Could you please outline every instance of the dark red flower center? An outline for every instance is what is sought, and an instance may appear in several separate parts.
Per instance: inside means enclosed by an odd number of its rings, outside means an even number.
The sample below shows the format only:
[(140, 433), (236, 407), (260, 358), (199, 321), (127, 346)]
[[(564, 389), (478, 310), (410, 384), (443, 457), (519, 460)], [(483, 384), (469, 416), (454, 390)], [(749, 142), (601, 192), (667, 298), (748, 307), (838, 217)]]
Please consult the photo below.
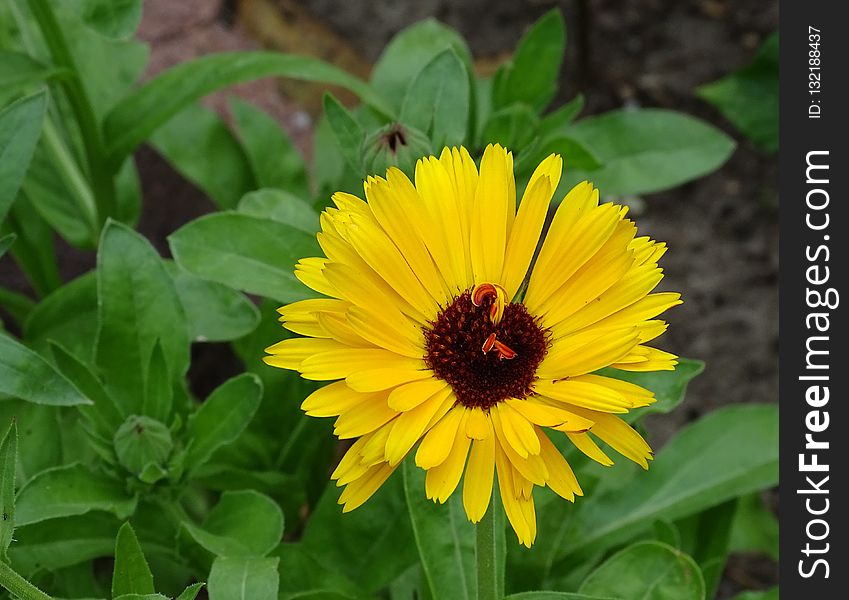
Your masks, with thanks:
[(474, 291), (468, 290), (453, 300), (424, 331), (426, 344), (425, 364), (441, 379), (450, 384), (460, 403), (467, 407), (486, 409), (508, 398), (524, 398), (530, 394), (536, 371), (548, 349), (548, 333), (522, 304), (503, 304), (503, 312), (494, 308), (500, 298), (495, 292), (489, 293), (479, 285)]

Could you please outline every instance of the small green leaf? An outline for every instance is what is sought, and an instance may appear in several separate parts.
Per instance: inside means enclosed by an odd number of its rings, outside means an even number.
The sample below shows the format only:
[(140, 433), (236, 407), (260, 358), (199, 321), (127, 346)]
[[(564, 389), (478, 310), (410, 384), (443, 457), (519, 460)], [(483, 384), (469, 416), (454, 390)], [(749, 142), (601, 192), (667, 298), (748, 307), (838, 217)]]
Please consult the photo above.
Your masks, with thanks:
[(752, 63), (745, 67), (718, 80), (697, 89), (697, 95), (713, 105), (746, 136), (766, 151), (772, 153), (779, 149), (779, 46), (778, 33), (774, 33), (764, 42)]
[[(540, 141), (537, 146), (520, 154), (520, 158), (516, 167), (518, 172), (531, 173), (541, 161), (553, 153), (560, 154), (563, 159), (565, 173), (572, 169), (598, 169), (602, 164), (589, 147), (578, 141), (563, 135), (558, 136), (547, 137), (544, 141)], [(541, 126), (539, 131), (544, 131)]]
[[(10, 230), (17, 236), (15, 245), (10, 248), (10, 253), (31, 284), (38, 296), (46, 296), (61, 286), (62, 282), (59, 274), (54, 241), (54, 232), (50, 226), (37, 211), (27, 195), (25, 190), (21, 190), (8, 213), (6, 222), (10, 225)], [(0, 167), (1, 173), (4, 167)]]
[(151, 594), (155, 593), (153, 577), (135, 533), (129, 523), (125, 523), (118, 532), (115, 549), (115, 561), (112, 578), (111, 591), (113, 598), (128, 594), (138, 595)]
[(600, 169), (590, 170), (578, 169), (565, 173), (559, 190), (567, 190), (582, 180), (589, 180), (604, 194), (638, 194), (662, 191), (712, 172), (726, 161), (735, 147), (734, 141), (713, 126), (681, 113), (657, 109), (613, 111), (582, 120), (564, 130), (568, 136), (590, 149), (603, 165)]
[(583, 109), (585, 104), (585, 100), (584, 95), (580, 94), (559, 108), (549, 113), (542, 118), (540, 124), (540, 130), (546, 134), (555, 134), (573, 122)]
[(15, 420), (18, 432), (18, 451), (17, 480), (19, 485), (23, 485), (35, 475), (47, 469), (62, 463), (63, 456), (62, 437), (66, 426), (60, 423), (60, 414), (53, 406), (36, 404), (22, 400), (6, 398), (0, 404), (0, 423), (8, 423)]
[(0, 257), (2, 257), (9, 248), (14, 242), (16, 238), (16, 234), (11, 233), (0, 237)]
[(599, 370), (600, 374), (633, 383), (651, 391), (655, 394), (656, 402), (646, 407), (631, 410), (625, 417), (627, 421), (634, 422), (650, 414), (665, 414), (671, 412), (684, 400), (687, 387), (690, 381), (701, 373), (705, 366), (703, 361), (681, 358), (674, 371), (638, 372), (632, 372), (609, 368)]
[(779, 525), (775, 514), (765, 503), (761, 494), (752, 494), (739, 499), (731, 533), (730, 548), (732, 552), (756, 552), (765, 554), (777, 561), (779, 557)]
[(319, 228), (319, 219), (318, 214), (308, 203), (285, 191), (273, 189), (260, 189), (245, 195), (240, 202), (238, 208), (239, 212), (259, 218), (270, 219), (296, 228), (310, 235), (314, 234)]
[(112, 600), (169, 600), (168, 597), (158, 593), (142, 594), (130, 593), (132, 594), (123, 594), (119, 596), (114, 596)]
[(16, 524), (20, 527), (54, 518), (85, 514), (90, 511), (107, 511), (122, 519), (128, 517), (135, 509), (136, 499), (127, 496), (121, 483), (80, 464), (72, 464), (43, 471), (30, 480), (17, 494), (16, 503)]
[[(278, 571), (281, 575), (280, 579), (279, 600), (352, 600), (371, 597), (336, 569), (323, 567), (306, 551), (301, 543), (282, 543), (274, 552), (274, 556), (279, 557)], [(409, 600), (412, 596), (407, 595), (403, 600)]]
[(116, 454), (120, 463), (133, 474), (140, 475), (149, 465), (164, 466), (173, 448), (173, 444), (170, 431), (166, 425), (154, 419), (144, 416), (131, 415), (116, 431), (113, 442)]
[(104, 378), (107, 390), (126, 415), (139, 413), (143, 405), (146, 375), (154, 345), (160, 344), (172, 378), (177, 379), (186, 374), (189, 358), (189, 335), (184, 313), (173, 284), (158, 254), (145, 238), (121, 224), (110, 221), (104, 229), (98, 254), (97, 274), (99, 306), (99, 329), (96, 344), (96, 359)]
[(175, 169), (205, 192), (221, 209), (232, 208), (245, 193), (256, 186), (249, 162), (244, 150), (222, 119), (213, 111), (197, 104), (193, 104), (185, 108), (151, 136), (150, 141), (153, 146)]
[(400, 107), (411, 80), (435, 57), (447, 49), (453, 49), (456, 54), (464, 63), (469, 71), (473, 70), (471, 54), (463, 38), (455, 31), (433, 19), (428, 18), (415, 24), (398, 33), (385, 48), (375, 65), (371, 76), (370, 85), (379, 94), (393, 103), (396, 107)]
[(88, 26), (105, 36), (112, 38), (123, 39), (132, 36), (141, 21), (142, 11), (142, 0), (70, 0), (69, 3), (75, 11)]
[(360, 96), (362, 100), (380, 112), (391, 114), (391, 110), (366, 84), (352, 75), (316, 58), (271, 52), (230, 52), (210, 55), (184, 62), (161, 73), (127, 96), (112, 109), (105, 122), (104, 129), (113, 164), (118, 164), (157, 129), (188, 105), (210, 92), (239, 83), (272, 76), (288, 77), (309, 81), (320, 81), (345, 87)]
[(281, 542), (284, 526), (283, 515), (278, 505), (270, 498), (253, 490), (223, 492), (218, 503), (207, 516), (202, 525), (198, 526), (184, 521), (183, 526), (197, 543), (217, 556), (230, 557), (252, 556), (261, 557), (272, 551)]
[(307, 176), (303, 159), (284, 130), (280, 126), (277, 121), (258, 107), (234, 97), (230, 102), (230, 110), (234, 118), (239, 137), (253, 172), (257, 187), (286, 190), (296, 195), (306, 196), (308, 192)]
[(48, 405), (67, 406), (92, 403), (78, 389), (42, 357), (7, 335), (0, 333), (0, 394), (20, 398), (29, 402)]
[(535, 112), (527, 104), (515, 104), (491, 113), (484, 127), (483, 138), (483, 143), (497, 143), (512, 150), (520, 150), (530, 143), (539, 125), (539, 120)]
[(676, 527), (681, 534), (680, 549), (689, 554), (699, 566), (705, 582), (706, 598), (714, 598), (721, 580), (729, 551), (729, 541), (738, 499), (732, 499), (702, 512), (678, 521)]
[(35, 302), (26, 295), (4, 288), (0, 288), (0, 307), (6, 310), (13, 319), (19, 323), (23, 323), (35, 307)]
[(196, 583), (187, 587), (175, 600), (194, 600), (199, 592), (205, 584), (203, 583)]
[(165, 266), (172, 279), (187, 319), (191, 340), (199, 342), (229, 341), (243, 337), (253, 331), (259, 321), (259, 313), (255, 305), (243, 294), (223, 284), (198, 278), (181, 268), (172, 261), (166, 261)]
[(314, 236), (288, 225), (233, 212), (222, 212), (201, 217), (183, 226), (168, 238), (174, 258), (182, 268), (199, 277), (212, 280), (243, 291), (269, 297), (284, 303), (315, 296), (294, 277), (294, 265), (300, 258), (318, 255), (319, 251)]
[(11, 543), (15, 525), (15, 492), (17, 449), (17, 430), (15, 421), (13, 421), (0, 443), (0, 559), (7, 560), (7, 551)]
[(705, 600), (705, 584), (698, 566), (689, 556), (669, 546), (655, 542), (641, 542), (628, 547), (612, 556), (586, 578), (579, 590), (580, 593), (623, 600)]
[(47, 102), (46, 93), (40, 92), (34, 95), (23, 98), (0, 110), (0, 223), (4, 220), (9, 209), (14, 201), (26, 173), (36, 145), (40, 135)]
[(469, 522), (464, 513), (460, 496), (456, 494), (444, 505), (437, 504), (426, 498), (424, 491), (424, 471), (416, 467), (412, 460), (405, 460), (402, 466), (406, 501), (425, 578), (432, 598), (439, 599), (474, 600), (477, 596), (477, 582), (475, 576), (475, 526)]
[(345, 107), (330, 93), (325, 93), (323, 101), (324, 113), (328, 123), (334, 135), (340, 152), (354, 173), (362, 174), (364, 165), (360, 151), (365, 135), (362, 127)]
[(503, 73), (497, 77), (493, 90), (493, 105), (497, 108), (503, 107), (519, 102), (532, 106), (537, 112), (545, 108), (557, 92), (560, 70), (565, 50), (566, 38), (565, 24), (562, 15), (558, 9), (553, 9), (540, 18), (521, 40), (511, 62), (503, 67)]
[(468, 128), (470, 96), (469, 74), (464, 64), (453, 49), (449, 48), (436, 56), (421, 70), (411, 82), (406, 92), (400, 114), (400, 121), (428, 134), (434, 148), (464, 144)]
[(261, 558), (239, 557), (237, 558), (218, 558), (213, 562), (207, 586), (210, 600), (277, 600), (279, 581), (277, 567), (279, 559), (275, 558)]
[(145, 381), (146, 384), (142, 414), (160, 422), (168, 422), (171, 415), (173, 400), (173, 392), (172, 379), (169, 374), (168, 366), (161, 346), (158, 339), (152, 351)]
[(50, 68), (40, 63), (27, 54), (3, 49), (5, 50), (0, 50), (0, 88), (3, 92), (26, 89), (26, 87), (56, 77), (67, 76), (68, 72), (60, 69)]
[(205, 463), (216, 449), (235, 440), (247, 426), (257, 409), (262, 393), (262, 386), (258, 377), (252, 374), (246, 373), (229, 380), (215, 390), (189, 419), (187, 426), (190, 440), (186, 454), (185, 463), (187, 468), (191, 470)]
[(532, 591), (513, 594), (506, 597), (505, 600), (614, 600), (610, 598), (604, 598), (597, 596), (590, 596), (585, 594), (565, 592), (543, 591)]

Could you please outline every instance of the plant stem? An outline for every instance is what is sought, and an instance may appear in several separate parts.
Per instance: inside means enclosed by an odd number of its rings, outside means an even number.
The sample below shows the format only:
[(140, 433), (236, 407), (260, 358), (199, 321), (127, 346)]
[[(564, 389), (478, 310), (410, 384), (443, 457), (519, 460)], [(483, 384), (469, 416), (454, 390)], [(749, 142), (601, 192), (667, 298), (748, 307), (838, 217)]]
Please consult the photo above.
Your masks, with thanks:
[(476, 561), (478, 600), (500, 600), (499, 591), (498, 571), (496, 561), (495, 519), (494, 515), (496, 507), (491, 505), (475, 528), (476, 532)]
[(30, 583), (16, 572), (6, 563), (0, 560), (0, 585), (7, 590), (14, 596), (22, 600), (51, 600), (51, 597), (46, 594)]
[(70, 70), (74, 75), (60, 81), (75, 116), (82, 137), (89, 173), (98, 211), (97, 219), (98, 225), (102, 225), (108, 217), (114, 214), (115, 191), (112, 174), (107, 165), (105, 147), (98, 122), (90, 101), (80, 79), (74, 60), (52, 8), (47, 0), (27, 0), (31, 11), (37, 22), (48, 49), (56, 66)]

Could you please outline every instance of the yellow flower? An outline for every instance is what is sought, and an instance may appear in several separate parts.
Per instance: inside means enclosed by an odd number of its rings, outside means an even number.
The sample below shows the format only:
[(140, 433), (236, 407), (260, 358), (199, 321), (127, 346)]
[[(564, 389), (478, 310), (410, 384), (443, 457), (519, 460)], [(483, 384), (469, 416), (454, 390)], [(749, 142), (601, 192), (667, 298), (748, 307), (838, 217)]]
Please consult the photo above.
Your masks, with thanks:
[(677, 357), (645, 344), (662, 334), (668, 325), (655, 317), (681, 301), (678, 293), (651, 293), (663, 276), (657, 264), (666, 246), (641, 236), (622, 206), (598, 203), (598, 193), (587, 181), (576, 185), (559, 205), (535, 259), (535, 251), (545, 227), (550, 201), (561, 175), (562, 158), (552, 154), (535, 169), (517, 210), (512, 155), (498, 145), (486, 147), (479, 171), (465, 148), (444, 149), (440, 156), (418, 160), (414, 185), (400, 170), (390, 168), (385, 178), (371, 177), (363, 184), (367, 201), (343, 192), (332, 196), (336, 207), (323, 211), (318, 239), (325, 256), (300, 260), (295, 270), (298, 279), (327, 298), (303, 300), (278, 309), (285, 328), (306, 337), (285, 340), (268, 348), (267, 365), (298, 371), (306, 379), (334, 382), (313, 392), (301, 405), (309, 416), (336, 417), (335, 432), (340, 439), (356, 439), (331, 477), (345, 489), (339, 500), (347, 513), (365, 502), (418, 444), (414, 462), (426, 472), (426, 497), (442, 503), (455, 491), (465, 470), (462, 497), (469, 520), (479, 522), (489, 506), (496, 473), (505, 512), (521, 543), (530, 547), (536, 537), (533, 486), (547, 486), (568, 501), (583, 493), (569, 465), (549, 436), (565, 435), (582, 453), (604, 465), (613, 464), (593, 436), (647, 469), (652, 451), (640, 435), (617, 415), (654, 402), (653, 394), (639, 386), (593, 373), (606, 366), (633, 371), (672, 370)]

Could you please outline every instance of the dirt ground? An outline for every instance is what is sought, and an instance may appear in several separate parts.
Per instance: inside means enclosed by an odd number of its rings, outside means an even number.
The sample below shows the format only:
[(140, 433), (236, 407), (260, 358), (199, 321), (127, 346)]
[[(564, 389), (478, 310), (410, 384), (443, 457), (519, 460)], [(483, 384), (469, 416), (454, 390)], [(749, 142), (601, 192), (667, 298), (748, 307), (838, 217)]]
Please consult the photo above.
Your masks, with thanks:
[[(663, 347), (681, 355), (706, 360), (707, 370), (693, 382), (683, 409), (648, 424), (654, 443), (661, 443), (684, 423), (725, 404), (744, 402), (776, 402), (778, 397), (778, 204), (776, 158), (762, 153), (743, 140), (713, 108), (693, 96), (693, 89), (747, 63), (762, 40), (778, 27), (778, 1), (740, 0), (583, 0), (558, 3), (566, 16), (569, 46), (563, 72), (563, 100), (584, 92), (589, 114), (632, 104), (675, 109), (706, 119), (738, 140), (738, 149), (719, 172), (674, 190), (645, 197), (638, 220), (641, 230), (669, 243), (670, 249), (663, 261), (667, 276), (663, 286), (683, 292), (685, 304), (672, 312)], [(307, 15), (329, 31), (357, 64), (372, 62), (392, 35), (404, 26), (426, 16), (434, 16), (459, 30), (468, 40), (475, 57), (494, 57), (510, 51), (530, 23), (557, 3), (540, 0), (375, 0), (363, 3), (346, 0), (264, 0), (276, 4), (282, 14)], [(153, 45), (149, 75), (179, 61), (213, 51), (259, 47), (260, 43), (240, 24), (239, 11), (261, 0), (146, 0), (140, 36)], [(166, 236), (183, 223), (213, 209), (213, 205), (147, 147), (136, 155), (145, 195), (140, 230), (167, 254)], [(239, 86), (236, 92), (268, 109), (288, 129), (301, 148), (307, 150), (311, 117), (294, 103), (281, 97), (273, 81)], [(224, 344), (198, 347), (191, 373), (197, 391), (208, 390), (239, 368)], [(720, 596), (727, 599), (738, 584), (764, 586), (775, 582), (774, 564), (737, 558), (728, 567)], [(73, 276), (93, 266), (93, 257), (67, 249), (62, 258), (64, 275)], [(222, 94), (209, 102), (220, 107)], [(7, 280), (8, 264), (0, 272)]]

